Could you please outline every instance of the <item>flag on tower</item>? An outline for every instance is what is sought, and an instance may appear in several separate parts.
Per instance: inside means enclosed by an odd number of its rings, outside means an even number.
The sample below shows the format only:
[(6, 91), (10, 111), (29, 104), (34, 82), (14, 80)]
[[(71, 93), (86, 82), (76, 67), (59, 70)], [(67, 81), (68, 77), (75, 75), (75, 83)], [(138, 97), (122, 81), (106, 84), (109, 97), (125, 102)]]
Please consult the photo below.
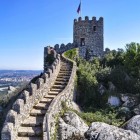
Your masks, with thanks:
[(80, 3), (78, 7), (77, 12), (79, 14), (81, 10), (81, 0)]

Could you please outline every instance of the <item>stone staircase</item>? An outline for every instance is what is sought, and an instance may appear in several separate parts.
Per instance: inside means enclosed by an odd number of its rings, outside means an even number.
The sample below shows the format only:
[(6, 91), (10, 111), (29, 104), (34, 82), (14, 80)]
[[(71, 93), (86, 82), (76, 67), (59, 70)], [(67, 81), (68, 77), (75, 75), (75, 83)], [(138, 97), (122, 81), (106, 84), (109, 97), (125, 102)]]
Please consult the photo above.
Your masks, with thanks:
[(31, 110), (29, 117), (25, 119), (18, 130), (18, 136), (17, 140), (43, 140), (43, 120), (46, 112), (51, 102), (66, 86), (69, 80), (71, 74), (72, 68), (68, 63), (62, 61), (60, 71), (56, 79), (54, 84), (51, 88), (49, 92), (40, 102), (35, 105), (34, 106)]

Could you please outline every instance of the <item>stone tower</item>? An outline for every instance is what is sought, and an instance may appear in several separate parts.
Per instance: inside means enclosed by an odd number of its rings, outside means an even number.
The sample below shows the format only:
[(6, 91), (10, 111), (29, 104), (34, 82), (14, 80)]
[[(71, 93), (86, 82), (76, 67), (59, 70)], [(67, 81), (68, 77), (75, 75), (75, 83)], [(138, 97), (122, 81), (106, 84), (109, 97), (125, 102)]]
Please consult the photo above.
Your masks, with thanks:
[(96, 21), (96, 17), (93, 17), (92, 20), (89, 20), (89, 19), (86, 15), (85, 20), (82, 20), (82, 19), (80, 16), (78, 20), (76, 19), (74, 20), (73, 33), (73, 43), (78, 45), (79, 51), (79, 56), (83, 58), (90, 59), (91, 59), (95, 56), (97, 56), (99, 57), (103, 55), (104, 38), (103, 35), (103, 19), (101, 16), (98, 21), (97, 19)]

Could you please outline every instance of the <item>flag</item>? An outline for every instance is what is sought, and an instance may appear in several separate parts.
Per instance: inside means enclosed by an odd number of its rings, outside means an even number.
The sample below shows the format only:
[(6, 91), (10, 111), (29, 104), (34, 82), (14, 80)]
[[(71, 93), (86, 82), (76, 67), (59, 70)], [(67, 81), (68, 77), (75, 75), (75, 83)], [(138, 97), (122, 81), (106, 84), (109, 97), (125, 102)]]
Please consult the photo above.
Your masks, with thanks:
[(79, 14), (81, 10), (81, 1), (78, 7), (77, 12)]

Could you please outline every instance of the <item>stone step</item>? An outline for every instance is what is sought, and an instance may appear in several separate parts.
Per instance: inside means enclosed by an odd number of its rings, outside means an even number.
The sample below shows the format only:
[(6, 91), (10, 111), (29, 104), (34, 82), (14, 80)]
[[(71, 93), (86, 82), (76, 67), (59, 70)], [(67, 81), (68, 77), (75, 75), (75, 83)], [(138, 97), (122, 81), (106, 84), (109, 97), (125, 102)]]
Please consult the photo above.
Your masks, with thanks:
[(73, 69), (69, 67), (62, 67), (61, 66), (60, 71), (71, 71)]
[(68, 73), (59, 73), (58, 76), (70, 76), (72, 74)]
[(37, 137), (18, 137), (17, 140), (42, 140), (44, 138), (37, 136), (39, 137), (35, 136)]
[(72, 67), (72, 65), (68, 64), (61, 64), (61, 67)]
[(58, 95), (60, 93), (57, 91), (51, 91), (47, 94), (52, 95)]
[(72, 69), (72, 66), (61, 66), (60, 69)]
[(38, 126), (39, 127), (20, 127), (18, 131), (18, 136), (42, 136), (42, 127)]
[(54, 86), (51, 88), (55, 89), (53, 88), (58, 89), (64, 89), (65, 87), (65, 85), (52, 85)]
[(56, 82), (68, 82), (69, 80), (69, 78), (65, 79), (67, 78), (58, 78), (57, 77)]
[(52, 99), (43, 98), (40, 102), (41, 103), (47, 103), (52, 101)]
[(32, 108), (39, 109), (46, 109), (47, 110), (50, 104), (50, 102), (46, 102), (48, 103), (39, 103)]
[(70, 64), (67, 63), (61, 63), (61, 66), (66, 66)]
[(29, 127), (41, 126), (43, 123), (44, 116), (30, 116), (20, 125), (26, 127), (24, 126)]
[(68, 79), (71, 77), (67, 75), (58, 75), (57, 78), (61, 78)]
[(56, 95), (46, 95), (45, 98), (51, 98), (52, 99), (56, 97)]
[(60, 72), (71, 72), (71, 69), (60, 69)]
[(59, 73), (71, 73), (71, 70), (67, 71), (69, 70), (60, 70)]
[(46, 110), (44, 109), (32, 109), (30, 113), (31, 116), (44, 116), (46, 114)]
[(64, 72), (66, 73), (59, 73), (58, 76), (64, 75), (65, 76), (70, 76), (72, 74), (70, 73)]
[(59, 89), (53, 88), (49, 91), (53, 92), (57, 92), (59, 93), (64, 89)]
[(53, 84), (58, 85), (67, 85), (67, 82), (65, 81), (55, 81), (55, 83)]

